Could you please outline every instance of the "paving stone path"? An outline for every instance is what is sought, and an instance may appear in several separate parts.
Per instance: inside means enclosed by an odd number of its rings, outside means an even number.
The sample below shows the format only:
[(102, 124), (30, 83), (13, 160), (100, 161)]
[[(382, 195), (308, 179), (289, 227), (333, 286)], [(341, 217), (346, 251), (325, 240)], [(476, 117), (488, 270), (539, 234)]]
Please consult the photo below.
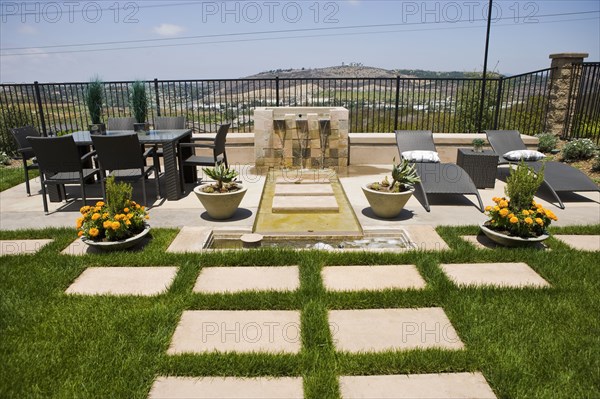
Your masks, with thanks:
[(518, 288), (523, 287), (549, 287), (548, 283), (525, 263), (473, 263), (471, 264), (441, 264), (440, 266), (449, 279), (459, 286), (494, 286)]
[(52, 239), (30, 239), (28, 240), (0, 240), (0, 256), (16, 255), (25, 254), (35, 254), (45, 246), (53, 241)]

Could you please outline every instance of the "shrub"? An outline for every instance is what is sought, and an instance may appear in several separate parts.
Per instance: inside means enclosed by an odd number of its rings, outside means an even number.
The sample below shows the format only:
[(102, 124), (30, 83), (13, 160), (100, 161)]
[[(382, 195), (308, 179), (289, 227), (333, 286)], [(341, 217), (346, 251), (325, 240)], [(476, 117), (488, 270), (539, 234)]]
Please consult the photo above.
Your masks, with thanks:
[(543, 133), (535, 135), (539, 138), (538, 149), (540, 152), (549, 153), (557, 147), (558, 142), (558, 138), (556, 135), (549, 133)]
[(536, 173), (521, 160), (517, 168), (511, 169), (510, 174), (507, 179), (507, 184), (505, 188), (505, 194), (510, 198), (513, 209), (517, 210), (522, 209), (526, 209), (532, 204), (534, 196), (544, 179), (544, 173), (543, 169)]
[(135, 81), (132, 86), (132, 91), (130, 101), (130, 105), (132, 113), (136, 119), (137, 123), (143, 123), (147, 121), (148, 102), (145, 85), (143, 81)]
[(563, 148), (563, 159), (568, 162), (572, 161), (588, 159), (592, 157), (596, 153), (596, 148), (593, 142), (589, 139), (577, 139), (567, 143)]
[(0, 151), (0, 166), (3, 166), (10, 165), (11, 161), (11, 157), (5, 152), (4, 151)]
[(36, 125), (34, 116), (32, 114), (29, 110), (23, 109), (10, 105), (0, 110), (0, 150), (10, 155), (16, 154), (17, 148), (11, 133), (9, 129), (31, 125)]
[(88, 84), (85, 97), (86, 103), (89, 113), (92, 124), (97, 124), (101, 123), (102, 110), (103, 98), (103, 84), (100, 78), (96, 77)]

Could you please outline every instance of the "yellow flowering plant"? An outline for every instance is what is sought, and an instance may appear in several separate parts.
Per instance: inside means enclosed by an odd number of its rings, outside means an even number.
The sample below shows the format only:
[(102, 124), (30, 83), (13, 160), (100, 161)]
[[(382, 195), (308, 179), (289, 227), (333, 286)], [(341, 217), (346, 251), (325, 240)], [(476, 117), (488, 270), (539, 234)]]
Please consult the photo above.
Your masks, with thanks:
[(131, 199), (132, 188), (131, 185), (124, 183), (115, 183), (114, 178), (110, 177), (107, 181), (106, 188), (106, 192), (107, 202), (99, 201), (93, 206), (83, 206), (80, 210), (82, 216), (77, 219), (76, 226), (79, 237), (83, 237), (95, 241), (116, 241), (128, 238), (137, 234), (143, 231), (145, 227), (145, 222), (149, 217), (145, 208)]
[(537, 173), (522, 162), (515, 169), (511, 169), (505, 191), (506, 197), (493, 197), (495, 205), (486, 207), (485, 210), (490, 219), (483, 224), (488, 228), (512, 236), (524, 238), (537, 237), (545, 233), (551, 222), (557, 220), (556, 215), (550, 210), (546, 209), (540, 204), (536, 203), (533, 199), (535, 193), (543, 181), (543, 168)]

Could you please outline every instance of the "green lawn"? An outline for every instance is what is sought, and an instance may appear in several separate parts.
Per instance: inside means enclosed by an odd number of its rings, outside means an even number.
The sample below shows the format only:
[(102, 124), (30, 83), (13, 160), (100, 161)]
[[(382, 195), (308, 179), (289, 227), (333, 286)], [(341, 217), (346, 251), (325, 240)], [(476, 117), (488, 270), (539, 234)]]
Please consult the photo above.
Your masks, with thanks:
[[(22, 183), (25, 182), (24, 176), (24, 172), (23, 167), (0, 167), (0, 191), (3, 191)], [(39, 170), (30, 170), (29, 175), (30, 179), (39, 176)]]
[[(541, 252), (533, 249), (478, 250), (460, 239), (459, 235), (477, 233), (477, 226), (459, 228), (444, 227), (437, 230), (453, 249), (446, 252), (413, 252), (400, 254), (336, 253), (305, 251), (260, 250), (202, 254), (169, 254), (164, 251), (178, 232), (172, 229), (154, 229), (151, 243), (142, 252), (93, 255), (74, 257), (58, 254), (75, 238), (73, 229), (51, 229), (0, 233), (0, 239), (29, 238), (55, 238), (39, 255), (3, 256), (0, 264), (0, 398), (64, 397), (107, 398), (145, 398), (155, 377), (159, 375), (201, 376), (303, 376), (306, 398), (339, 398), (338, 375), (349, 375), (481, 371), (499, 398), (572, 398), (600, 397), (600, 254), (575, 251), (552, 238), (548, 241), (552, 251)], [(167, 356), (166, 351), (182, 311), (192, 309), (257, 309), (302, 310), (302, 350), (299, 355), (217, 354)], [(444, 309), (465, 345), (465, 351), (424, 350), (357, 355), (335, 353), (327, 322), (327, 309), (426, 307), (439, 306)], [(101, 265), (178, 265), (179, 273), (167, 294), (152, 298), (128, 297), (81, 297), (64, 295), (64, 291), (86, 267)], [(301, 266), (301, 288), (295, 293), (253, 293), (222, 295), (192, 294), (192, 288), (201, 268), (222, 265), (293, 265)], [(325, 265), (357, 265), (362, 264), (415, 264), (429, 285), (424, 291), (389, 290), (380, 292), (326, 293), (320, 277), (320, 269)], [(459, 289), (448, 280), (439, 268), (439, 263), (494, 262), (527, 262), (553, 286), (549, 289)], [(587, 227), (553, 228), (553, 233), (576, 234), (600, 234), (600, 225)]]

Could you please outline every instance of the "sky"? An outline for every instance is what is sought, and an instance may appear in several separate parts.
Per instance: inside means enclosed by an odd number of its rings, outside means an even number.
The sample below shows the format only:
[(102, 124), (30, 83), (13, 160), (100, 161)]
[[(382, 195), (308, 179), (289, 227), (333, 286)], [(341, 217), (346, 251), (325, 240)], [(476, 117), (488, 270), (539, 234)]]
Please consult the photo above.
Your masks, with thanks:
[[(420, 69), (442, 71), (479, 71), (483, 70), (488, 1), (470, 0), (448, 1), (352, 0), (324, 1), (308, 0), (208, 1), (173, 0), (103, 1), (0, 1), (0, 83), (86, 82), (96, 76), (106, 81), (127, 81), (137, 79), (235, 79), (270, 70), (294, 68), (315, 68), (354, 63), (389, 69)], [(550, 67), (549, 54), (568, 52), (589, 53), (588, 62), (600, 62), (600, 1), (543, 0), (539, 1), (494, 0), (487, 70), (512, 75)]]

